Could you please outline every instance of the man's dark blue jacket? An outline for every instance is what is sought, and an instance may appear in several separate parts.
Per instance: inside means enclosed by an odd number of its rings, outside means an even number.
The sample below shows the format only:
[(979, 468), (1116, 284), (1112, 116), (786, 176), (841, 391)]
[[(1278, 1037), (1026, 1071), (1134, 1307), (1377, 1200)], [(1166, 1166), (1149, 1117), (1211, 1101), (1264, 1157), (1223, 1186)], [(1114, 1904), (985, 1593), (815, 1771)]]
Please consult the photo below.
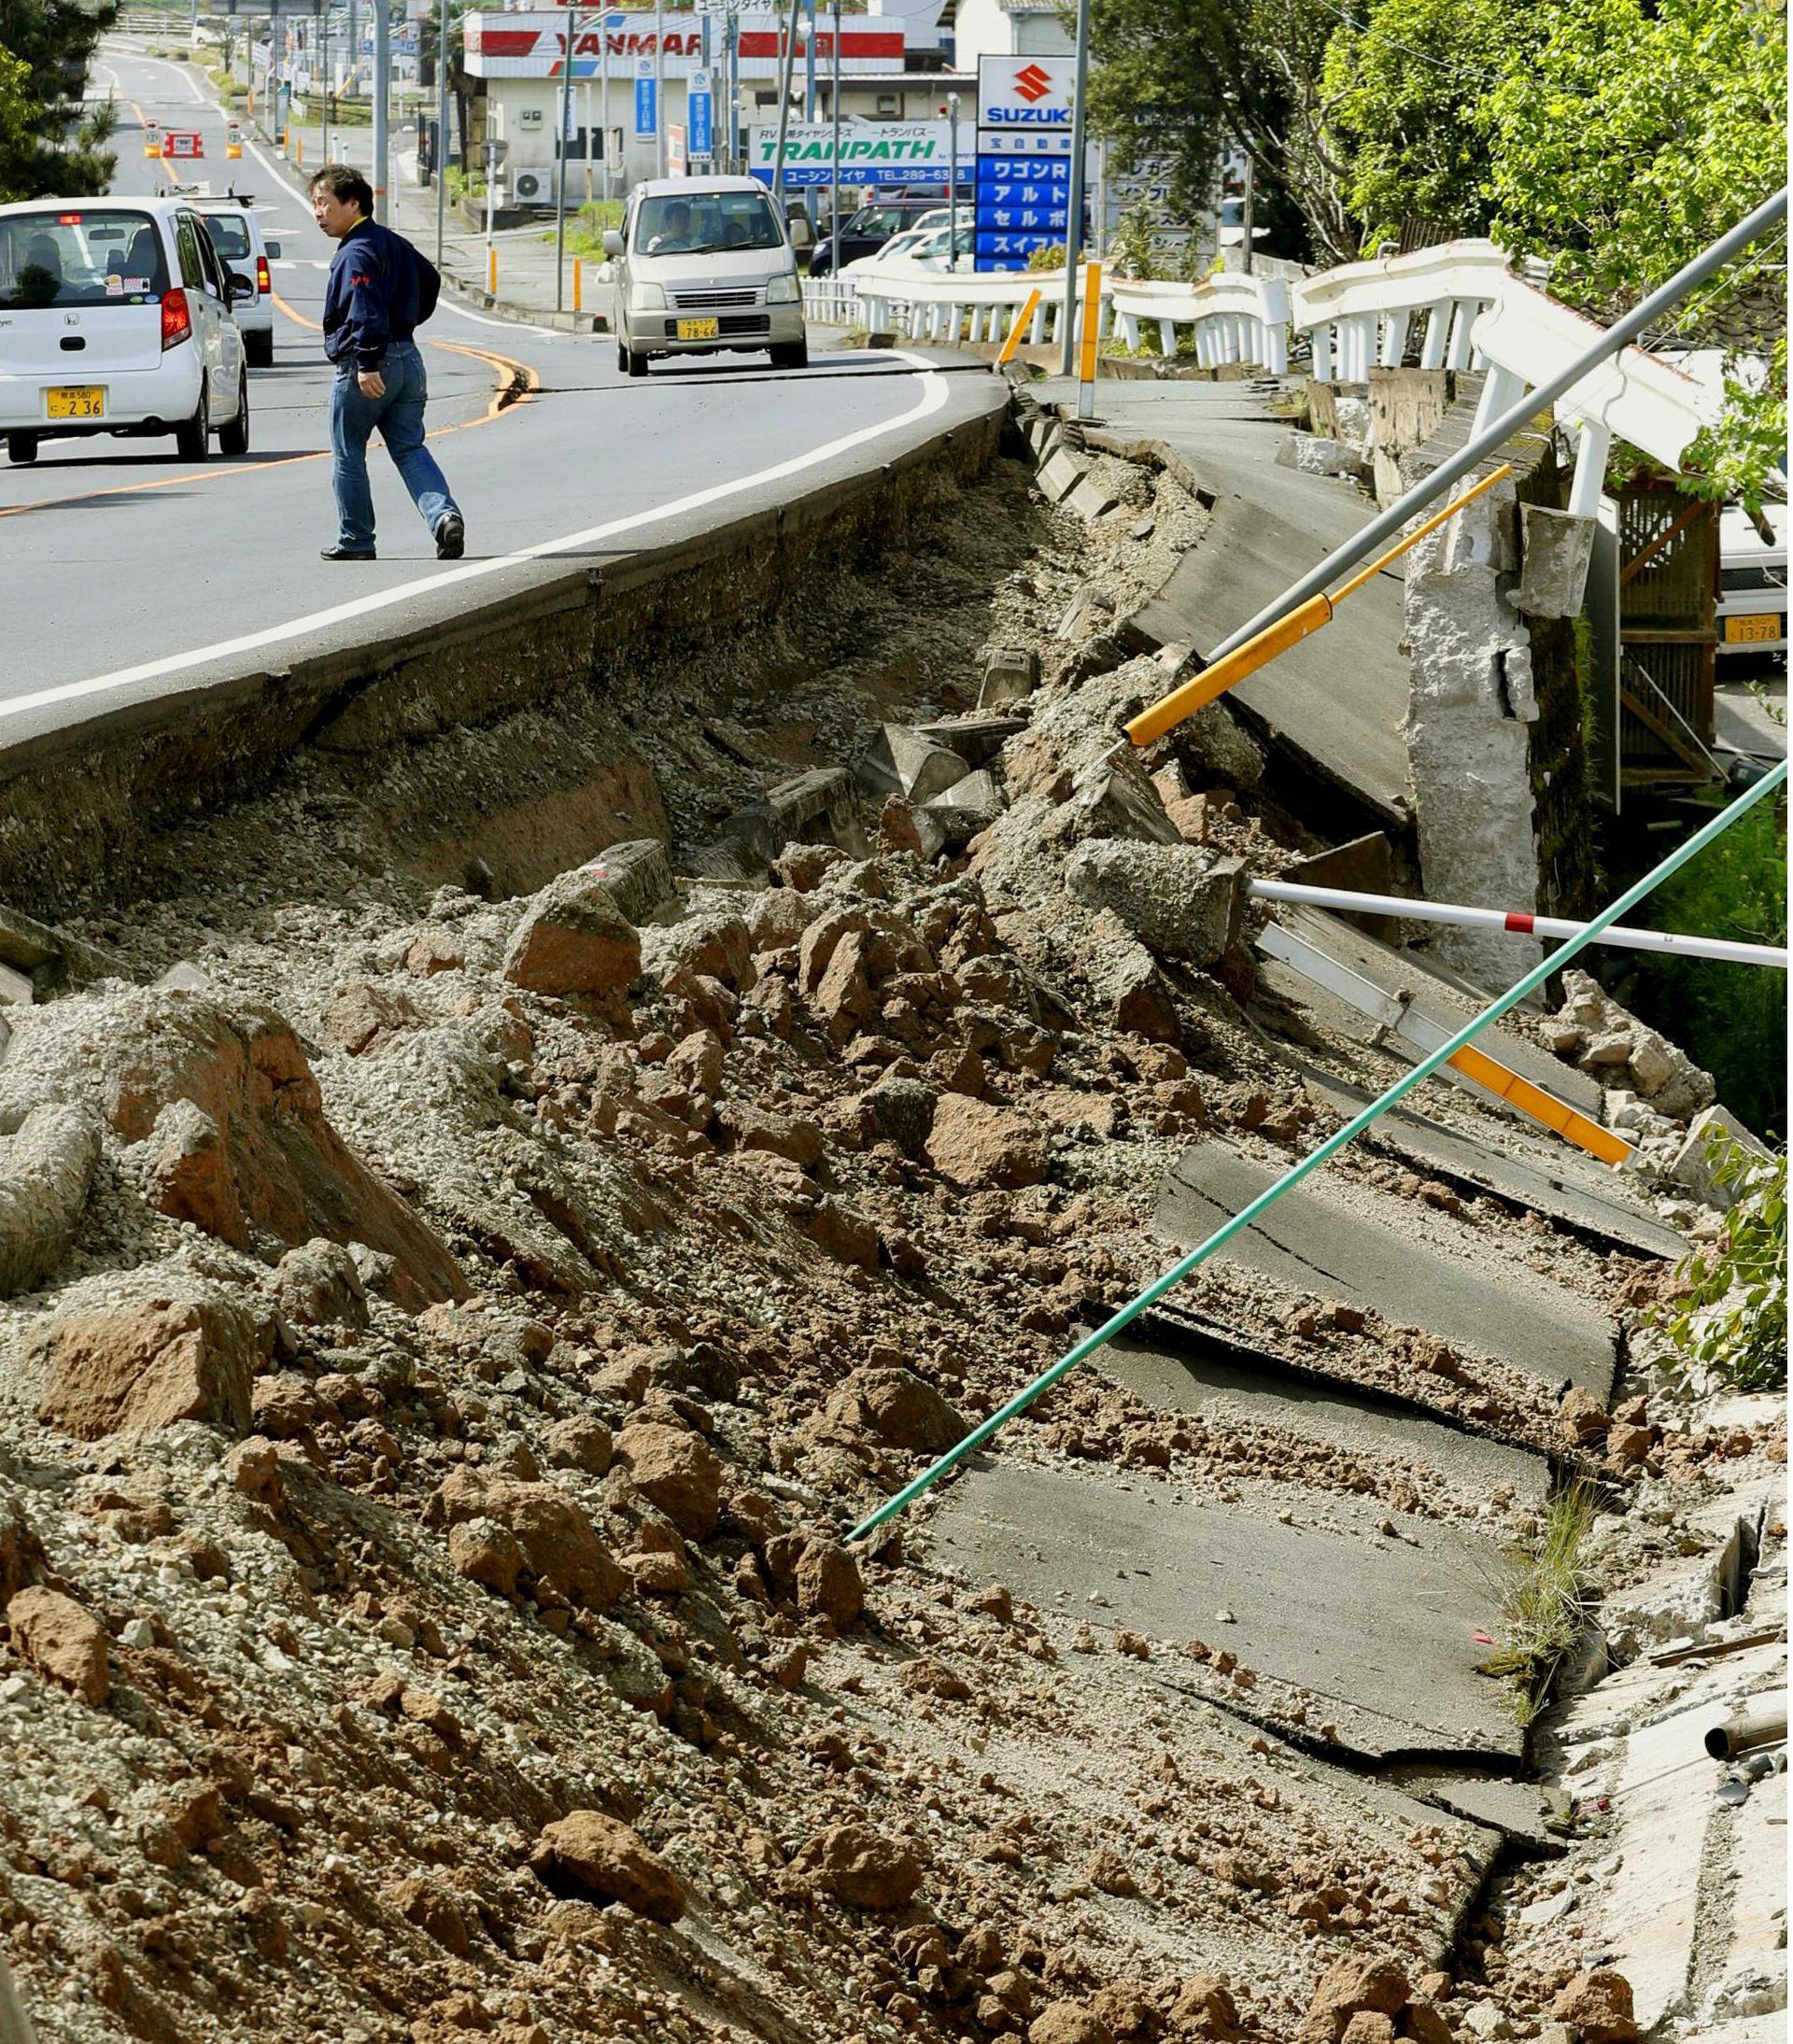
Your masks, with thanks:
[(357, 371), (377, 372), (388, 345), (411, 341), (416, 328), (435, 310), (441, 280), (433, 265), (402, 236), (371, 219), (362, 218), (339, 244), (328, 276), (322, 322), (327, 358), (337, 363), (352, 360)]

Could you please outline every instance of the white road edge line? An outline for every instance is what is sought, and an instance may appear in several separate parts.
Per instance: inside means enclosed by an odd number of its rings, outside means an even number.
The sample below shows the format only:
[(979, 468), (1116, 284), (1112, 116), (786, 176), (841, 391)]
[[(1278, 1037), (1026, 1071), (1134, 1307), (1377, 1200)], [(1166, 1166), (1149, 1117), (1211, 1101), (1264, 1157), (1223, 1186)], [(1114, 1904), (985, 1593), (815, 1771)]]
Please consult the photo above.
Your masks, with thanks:
[(915, 367), (922, 388), (916, 404), (891, 420), (860, 429), (775, 465), (636, 513), (493, 559), (474, 562), (380, 591), (249, 634), (78, 682), (65, 684), (0, 702), (0, 723), (37, 711), (261, 650), (462, 584), (472, 584), (515, 568), (552, 557), (743, 494), (756, 486), (793, 476), (937, 413), (947, 402), (949, 383), (925, 358), (906, 350), (892, 350), (893, 355)]

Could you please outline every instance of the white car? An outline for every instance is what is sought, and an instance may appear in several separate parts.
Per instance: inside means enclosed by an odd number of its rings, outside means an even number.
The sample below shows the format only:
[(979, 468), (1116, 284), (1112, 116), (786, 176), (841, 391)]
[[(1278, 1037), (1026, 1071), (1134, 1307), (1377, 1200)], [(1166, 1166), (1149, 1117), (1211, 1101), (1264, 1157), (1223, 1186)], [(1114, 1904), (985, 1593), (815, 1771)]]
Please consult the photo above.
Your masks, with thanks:
[[(939, 225), (929, 230), (915, 229), (895, 237), (873, 255), (842, 265), (842, 275), (851, 275), (862, 270), (882, 267), (896, 261), (919, 269), (943, 272), (947, 267), (947, 227), (943, 218)], [(962, 219), (956, 231), (957, 267), (969, 273), (975, 265), (975, 231), (969, 222)]]
[(250, 444), (246, 350), (231, 307), (255, 291), (253, 282), (228, 277), (199, 216), (185, 198), (44, 200), (0, 206), (0, 430), (15, 464), (35, 461), (43, 438), (173, 435), (180, 459), (206, 459), (214, 433), (226, 455), (244, 455)]
[(1766, 503), (1762, 514), (1774, 537), (1767, 539), (1741, 506), (1726, 507), (1720, 519), (1720, 590), (1717, 605), (1718, 654), (1783, 654), (1787, 650), (1787, 504)]
[(280, 243), (266, 240), (248, 194), (200, 195), (192, 199), (227, 274), (245, 277), (255, 285), (255, 295), (235, 303), (236, 323), (244, 337), (247, 360), (251, 367), (270, 367), (274, 360), (274, 309), (270, 263), (280, 255)]

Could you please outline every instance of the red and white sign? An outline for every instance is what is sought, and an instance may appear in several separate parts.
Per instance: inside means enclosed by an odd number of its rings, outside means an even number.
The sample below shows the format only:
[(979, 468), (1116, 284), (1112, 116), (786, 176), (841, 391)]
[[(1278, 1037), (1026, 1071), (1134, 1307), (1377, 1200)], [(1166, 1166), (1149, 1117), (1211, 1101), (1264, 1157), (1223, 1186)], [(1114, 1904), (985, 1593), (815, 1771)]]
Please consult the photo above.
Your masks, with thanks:
[(978, 126), (984, 130), (1021, 130), (1038, 134), (1071, 126), (1076, 66), (1073, 57), (986, 56), (980, 58)]
[[(474, 77), (546, 78), (561, 74), (567, 31), (563, 13), (474, 12), (465, 16), (463, 33), (468, 72)], [(657, 54), (654, 16), (644, 14), (626, 29), (591, 22), (576, 31), (573, 48), (574, 78), (598, 77), (607, 50), (613, 78), (626, 78), (632, 59)], [(842, 28), (840, 66), (845, 74), (902, 68), (906, 37), (899, 22), (890, 26)], [(772, 77), (782, 50), (776, 17), (769, 14), (742, 18), (739, 42), (740, 64), (742, 77)], [(694, 13), (667, 18), (663, 57), (696, 62), (701, 58), (701, 30)], [(818, 63), (833, 64), (833, 36), (820, 31), (815, 37)], [(804, 61), (807, 38), (798, 36), (796, 58)]]
[(162, 152), (163, 157), (187, 160), (203, 158), (205, 154), (203, 135), (196, 132), (170, 131), (163, 135)]

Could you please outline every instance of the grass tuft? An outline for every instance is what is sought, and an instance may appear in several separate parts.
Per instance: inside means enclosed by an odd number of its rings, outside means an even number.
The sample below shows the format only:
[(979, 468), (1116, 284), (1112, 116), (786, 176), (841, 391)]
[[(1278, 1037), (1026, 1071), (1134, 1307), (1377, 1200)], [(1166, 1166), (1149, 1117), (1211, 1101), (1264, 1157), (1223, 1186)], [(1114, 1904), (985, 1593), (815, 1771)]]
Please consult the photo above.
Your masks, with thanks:
[(1504, 1680), (1508, 1685), (1507, 1708), (1522, 1728), (1532, 1726), (1546, 1700), (1560, 1665), (1577, 1642), (1585, 1624), (1592, 1579), (1584, 1552), (1597, 1509), (1593, 1488), (1578, 1479), (1555, 1494), (1547, 1504), (1539, 1532), (1511, 1552), (1516, 1568), (1501, 1591), (1502, 1643), (1477, 1667), (1479, 1672)]

